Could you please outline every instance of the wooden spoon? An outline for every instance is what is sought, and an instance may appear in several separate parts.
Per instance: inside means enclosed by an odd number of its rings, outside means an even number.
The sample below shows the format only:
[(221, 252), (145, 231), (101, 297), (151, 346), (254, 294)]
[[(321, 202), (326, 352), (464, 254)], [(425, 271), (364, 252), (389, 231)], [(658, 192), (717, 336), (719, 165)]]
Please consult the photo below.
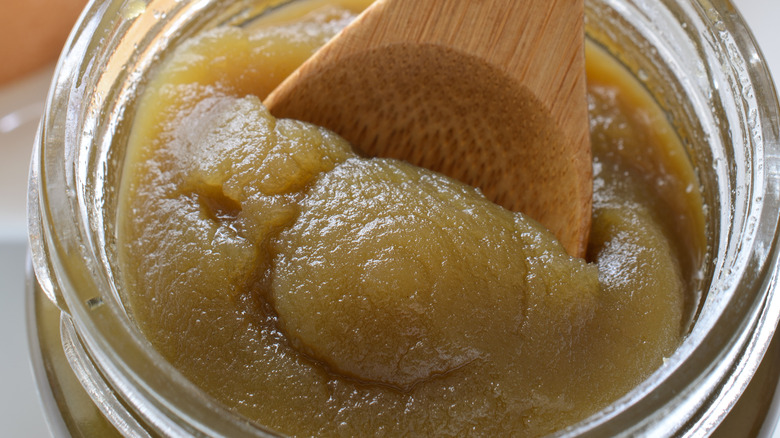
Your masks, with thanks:
[(584, 256), (591, 219), (592, 171), (585, 84), (583, 0), (379, 0), (291, 75), (264, 101), (274, 116), (308, 121), (331, 129), (350, 141), (363, 155), (398, 158), (445, 174), (481, 189), (488, 198), (510, 210), (522, 212), (542, 223), (556, 235), (570, 255)]

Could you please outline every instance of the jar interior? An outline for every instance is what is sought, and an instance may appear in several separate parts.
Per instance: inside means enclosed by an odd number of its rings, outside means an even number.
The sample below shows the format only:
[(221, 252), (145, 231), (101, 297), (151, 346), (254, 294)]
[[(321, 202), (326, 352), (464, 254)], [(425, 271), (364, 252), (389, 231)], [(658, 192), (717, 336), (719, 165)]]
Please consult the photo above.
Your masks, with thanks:
[[(123, 299), (116, 255), (116, 217), (119, 184), (126, 152), (127, 139), (135, 110), (135, 98), (171, 48), (203, 29), (223, 25), (245, 25), (289, 1), (217, 1), (195, 4), (171, 1), (152, 1), (144, 5), (139, 2), (114, 3), (103, 8), (114, 8), (126, 20), (111, 25), (109, 11), (100, 11), (109, 44), (101, 51), (93, 68), (102, 68), (106, 72), (90, 80), (99, 97), (86, 112), (85, 129), (93, 135), (82, 139), (77, 171), (91, 250), (100, 266), (95, 266), (104, 288), (97, 294), (84, 293), (80, 298), (85, 307), (82, 312), (103, 332), (117, 335), (111, 340), (85, 340), (99, 363), (118, 362), (123, 364), (107, 374), (110, 380), (127, 381), (127, 374), (134, 374), (130, 380), (149, 387), (142, 394), (154, 405), (164, 405), (137, 414), (147, 419), (143, 422), (158, 430), (181, 429), (189, 432), (207, 430), (222, 432), (218, 427), (258, 435), (269, 433), (260, 427), (246, 424), (190, 384), (156, 354), (136, 327)], [(586, 32), (589, 40), (606, 50), (632, 73), (657, 101), (678, 133), (690, 161), (696, 169), (705, 203), (706, 243), (707, 253), (691, 288), (694, 293), (686, 302), (686, 333), (694, 333), (702, 318), (706, 322), (700, 330), (706, 331), (714, 325), (728, 299), (728, 290), (712, 290), (710, 286), (721, 265), (713, 262), (734, 253), (737, 244), (725, 238), (737, 213), (726, 207), (733, 201), (723, 197), (739, 184), (738, 177), (751, 169), (735, 169), (746, 152), (734, 149), (729, 139), (726, 112), (733, 110), (706, 95), (712, 91), (710, 67), (697, 46), (679, 43), (697, 39), (702, 25), (680, 25), (676, 18), (691, 15), (691, 10), (669, 2), (652, 17), (645, 8), (610, 0), (586, 1)], [(674, 366), (685, 360), (695, 346), (670, 359), (670, 366), (655, 374), (642, 386), (602, 413), (600, 421), (648, 392), (671, 373)], [(185, 412), (186, 422), (219, 424), (216, 429), (147, 418), (170, 413), (175, 416)], [(581, 433), (594, 425), (574, 426), (563, 433)], [(98, 352), (104, 344), (113, 344), (106, 358)], [(177, 376), (172, 384), (165, 384), (163, 376)], [(170, 400), (183, 403), (175, 408), (167, 405)], [(698, 335), (688, 338), (698, 343), (702, 339)], [(142, 8), (153, 13), (140, 14)], [(193, 412), (203, 413), (199, 419)]]

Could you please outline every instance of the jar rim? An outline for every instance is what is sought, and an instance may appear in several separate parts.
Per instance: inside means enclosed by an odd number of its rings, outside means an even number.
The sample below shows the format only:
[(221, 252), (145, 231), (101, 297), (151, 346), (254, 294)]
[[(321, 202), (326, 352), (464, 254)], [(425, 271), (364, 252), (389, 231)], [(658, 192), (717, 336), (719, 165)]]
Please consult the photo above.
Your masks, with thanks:
[[(232, 6), (221, 0), (188, 3), (169, 0), (150, 0), (145, 9), (155, 9), (164, 20), (143, 19), (138, 1), (90, 2), (69, 40), (58, 65), (39, 132), (31, 171), (28, 207), (30, 243), (34, 269), (44, 291), (73, 320), (80, 339), (107, 379), (146, 404), (142, 416), (160, 430), (171, 431), (265, 436), (272, 432), (236, 416), (186, 379), (149, 346), (125, 314), (109, 268), (110, 259), (101, 248), (106, 242), (101, 206), (106, 206), (105, 186), (91, 187), (97, 177), (88, 173), (89, 165), (105, 170), (116, 164), (117, 157), (108, 153), (112, 135), (121, 128), (122, 115), (115, 112), (122, 102), (128, 103), (165, 46), (183, 37), (182, 28), (190, 29), (223, 19), (212, 10), (238, 10), (249, 2)], [(742, 200), (743, 216), (739, 222), (721, 220), (719, 233), (740, 233), (738, 239), (716, 242), (712, 286), (719, 289), (718, 299), (709, 302), (681, 346), (655, 374), (601, 412), (560, 432), (561, 435), (615, 433), (615, 424), (631, 424), (634, 431), (664, 430), (670, 433), (684, 426), (713, 430), (743, 391), (773, 336), (780, 314), (780, 297), (777, 289), (778, 249), (778, 213), (780, 209), (780, 104), (765, 62), (750, 33), (734, 6), (728, 0), (665, 0), (652, 6), (613, 0), (591, 0), (625, 13), (627, 7), (649, 29), (658, 29), (660, 19), (686, 20), (692, 28), (682, 33), (690, 38), (701, 33), (701, 40), (691, 43), (707, 57), (702, 67), (710, 76), (690, 79), (688, 86), (717, 79), (716, 96), (733, 100), (730, 107), (739, 117), (734, 130), (748, 146), (750, 180), (717, 186), (719, 209), (729, 207), (734, 189), (751, 192)], [(701, 392), (710, 370), (730, 394)], [(139, 53), (127, 53), (126, 35), (147, 35), (134, 43)], [(707, 357), (707, 367), (690, 365), (689, 357)], [(662, 411), (673, 408), (692, 413), (686, 417), (676, 417)], [(122, 56), (122, 69), (106, 69), (102, 62), (116, 62)], [(109, 85), (120, 80), (125, 84), (115, 89)], [(656, 417), (647, 416), (647, 410), (659, 413)], [(650, 396), (664, 390), (665, 397)], [(204, 424), (203, 417), (216, 422)]]

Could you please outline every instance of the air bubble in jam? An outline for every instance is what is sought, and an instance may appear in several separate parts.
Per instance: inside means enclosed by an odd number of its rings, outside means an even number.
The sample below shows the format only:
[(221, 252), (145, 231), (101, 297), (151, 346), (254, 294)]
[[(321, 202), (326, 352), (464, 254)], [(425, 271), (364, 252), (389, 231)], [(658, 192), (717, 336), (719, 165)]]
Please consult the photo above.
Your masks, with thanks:
[(132, 0), (126, 4), (123, 10), (124, 19), (131, 20), (137, 17), (145, 11), (147, 5), (145, 0)]

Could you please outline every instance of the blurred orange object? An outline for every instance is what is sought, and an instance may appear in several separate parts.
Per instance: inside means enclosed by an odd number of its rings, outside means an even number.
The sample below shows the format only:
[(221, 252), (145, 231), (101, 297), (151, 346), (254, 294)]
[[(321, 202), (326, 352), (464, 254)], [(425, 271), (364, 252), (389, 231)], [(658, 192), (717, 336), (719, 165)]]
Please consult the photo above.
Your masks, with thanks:
[(54, 60), (59, 54), (70, 31), (87, 0), (2, 0), (0, 16), (0, 84), (13, 80)]

